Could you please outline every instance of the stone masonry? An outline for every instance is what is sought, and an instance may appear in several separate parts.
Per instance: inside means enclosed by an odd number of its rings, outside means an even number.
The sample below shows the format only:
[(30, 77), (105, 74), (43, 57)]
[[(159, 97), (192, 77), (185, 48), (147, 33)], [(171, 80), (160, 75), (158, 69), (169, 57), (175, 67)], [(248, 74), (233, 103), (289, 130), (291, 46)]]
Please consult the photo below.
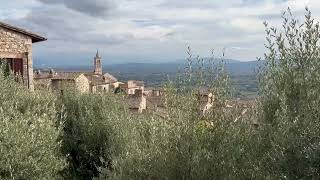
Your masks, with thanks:
[(32, 43), (46, 40), (45, 38), (19, 28), (0, 22), (0, 59), (21, 59), (23, 66), (23, 72), (22, 76), (23, 82), (29, 89), (33, 90), (33, 70), (32, 47)]

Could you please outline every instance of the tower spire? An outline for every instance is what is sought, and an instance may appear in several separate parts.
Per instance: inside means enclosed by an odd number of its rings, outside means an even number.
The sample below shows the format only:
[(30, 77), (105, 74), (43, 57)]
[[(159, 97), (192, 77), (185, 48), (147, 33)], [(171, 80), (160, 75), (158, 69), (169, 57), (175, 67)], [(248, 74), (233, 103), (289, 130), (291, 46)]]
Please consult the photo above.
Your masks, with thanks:
[(94, 72), (95, 74), (99, 74), (102, 75), (102, 68), (101, 57), (99, 56), (99, 52), (97, 48), (96, 56), (94, 58)]
[(99, 52), (97, 48), (96, 57), (100, 57), (99, 54)]

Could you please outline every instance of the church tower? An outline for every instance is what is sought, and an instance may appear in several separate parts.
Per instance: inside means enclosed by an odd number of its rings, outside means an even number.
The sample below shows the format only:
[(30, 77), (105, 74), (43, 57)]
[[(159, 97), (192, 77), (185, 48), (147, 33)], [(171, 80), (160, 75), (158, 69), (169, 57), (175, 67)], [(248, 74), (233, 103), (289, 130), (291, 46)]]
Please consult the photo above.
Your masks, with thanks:
[(96, 55), (94, 58), (94, 72), (95, 74), (99, 74), (102, 75), (102, 70), (101, 57), (99, 55), (98, 49)]

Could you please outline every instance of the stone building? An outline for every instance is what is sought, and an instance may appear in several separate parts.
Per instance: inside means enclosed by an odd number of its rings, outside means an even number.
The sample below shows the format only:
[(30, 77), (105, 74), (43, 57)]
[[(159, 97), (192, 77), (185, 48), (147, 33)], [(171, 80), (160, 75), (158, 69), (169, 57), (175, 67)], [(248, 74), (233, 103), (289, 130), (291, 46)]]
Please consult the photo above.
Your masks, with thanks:
[[(104, 93), (110, 92), (114, 88), (118, 81), (115, 77), (108, 73), (103, 74), (102, 67), (101, 57), (99, 56), (99, 52), (97, 51), (93, 64), (94, 64), (94, 68), (92, 72), (67, 72), (59, 71), (55, 72), (52, 70), (48, 71), (44, 71), (36, 70), (35, 73), (34, 80), (37, 88), (42, 88), (56, 90), (63, 89), (63, 85), (64, 86), (70, 85), (70, 82), (75, 83), (73, 86), (81, 92)], [(78, 83), (82, 83), (81, 87)], [(81, 79), (77, 78), (81, 77)], [(88, 86), (87, 84), (88, 81)]]
[(136, 91), (135, 89), (135, 93), (131, 94), (128, 94), (127, 101), (128, 106), (130, 111), (132, 112), (136, 112), (141, 113), (147, 109), (147, 105), (146, 96), (144, 95), (142, 90), (137, 89)]
[(0, 59), (4, 59), (10, 66), (12, 72), (16, 75), (22, 76), (23, 84), (27, 86), (29, 89), (33, 90), (34, 87), (33, 82), (33, 67), (32, 48), (32, 44), (46, 40), (46, 38), (36, 34), (14, 26), (1, 22), (0, 23)]
[(104, 93), (111, 92), (115, 87), (115, 85), (113, 84), (117, 83), (118, 80), (115, 77), (108, 73), (103, 74), (89, 73), (85, 73), (85, 75), (88, 79), (90, 82), (90, 91), (93, 93)]
[(129, 95), (135, 94), (135, 92), (139, 92), (135, 90), (141, 90), (143, 93), (144, 89), (144, 83), (143, 81), (129, 80), (127, 83), (127, 90), (126, 90)]
[(164, 97), (164, 92), (163, 90), (154, 88), (147, 87), (145, 88), (144, 89), (144, 95), (146, 96), (147, 104), (147, 109), (154, 110), (156, 110), (160, 108), (164, 107), (163, 101)]
[(88, 93), (90, 90), (90, 85), (89, 81), (86, 76), (82, 73), (74, 73), (70, 72), (72, 73), (61, 73), (51, 78), (51, 89), (56, 92), (62, 92), (65, 90), (71, 89), (75, 89), (79, 91), (81, 93)]

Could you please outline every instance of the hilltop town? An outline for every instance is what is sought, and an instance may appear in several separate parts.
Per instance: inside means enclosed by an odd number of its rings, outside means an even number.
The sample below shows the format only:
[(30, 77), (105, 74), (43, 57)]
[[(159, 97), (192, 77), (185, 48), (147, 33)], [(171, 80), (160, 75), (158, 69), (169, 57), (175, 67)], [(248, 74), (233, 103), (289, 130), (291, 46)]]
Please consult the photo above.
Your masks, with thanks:
[[(46, 38), (18, 27), (13, 26), (5, 23), (0, 22), (0, 39), (3, 43), (0, 44), (0, 57), (6, 60), (10, 67), (13, 74), (20, 76), (22, 76), (22, 83), (28, 87), (32, 91), (36, 89), (51, 91), (62, 94), (67, 90), (71, 88), (76, 90), (81, 93), (97, 93), (102, 94), (113, 93), (117, 94), (123, 92), (126, 96), (126, 101), (130, 111), (141, 113), (147, 110), (160, 111), (163, 106), (162, 98), (165, 92), (160, 88), (145, 87), (144, 81), (134, 80), (123, 82), (107, 72), (103, 72), (102, 66), (103, 62), (98, 50), (93, 60), (93, 67), (92, 71), (72, 71), (56, 71), (53, 69), (46, 70), (33, 68), (32, 44), (48, 40)], [(200, 107), (200, 111), (205, 112), (213, 106), (214, 96), (212, 92), (209, 92), (207, 88), (202, 88), (199, 93)]]
[(144, 82), (136, 80), (130, 80), (126, 82), (122, 82), (112, 75), (106, 72), (103, 72), (102, 63), (102, 57), (100, 57), (98, 50), (93, 60), (93, 71), (82, 71), (76, 72), (72, 71), (55, 71), (54, 69), (46, 70), (34, 70), (34, 87), (37, 89), (51, 90), (57, 93), (62, 93), (70, 88), (76, 89), (79, 93), (97, 93), (101, 94), (114, 93), (116, 94), (123, 93), (127, 96), (127, 101), (129, 109), (133, 112), (142, 112), (147, 109), (153, 109), (157, 107), (161, 106), (161, 96), (163, 96), (163, 91), (160, 89), (145, 87)]
[[(82, 180), (99, 179), (168, 179), (203, 180), (218, 179), (320, 179), (320, 30), (319, 13), (314, 16), (306, 5), (315, 8), (320, 7), (317, 0), (286, 0), (264, 0), (260, 2), (244, 0), (226, 1), (150, 1), (68, 0), (53, 1), (47, 0), (23, 1), (13, 0), (3, 4), (0, 18), (15, 25), (0, 22), (0, 179), (31, 179), (78, 179)], [(159, 71), (155, 73), (151, 66), (135, 65), (117, 69), (110, 64), (119, 65), (122, 61), (129, 65), (131, 61), (142, 62), (150, 59), (154, 62), (170, 61), (183, 54), (185, 43), (189, 43), (186, 54), (185, 68), (178, 73), (167, 70), (176, 68), (171, 62), (164, 66), (154, 64)], [(246, 60), (261, 53), (264, 59), (252, 63), (234, 62), (232, 66), (223, 66), (235, 58)], [(242, 69), (240, 65), (247, 66), (242, 72), (246, 72), (258, 64), (259, 70), (253, 78), (249, 73), (231, 74), (229, 69)], [(211, 47), (216, 49), (224, 46), (221, 58), (218, 53), (210, 51), (209, 58), (197, 56)], [(246, 93), (236, 94), (234, 81), (245, 86)], [(163, 87), (151, 74), (167, 77)], [(294, 6), (277, 15), (279, 8)], [(35, 33), (20, 27), (28, 27), (43, 34)], [(304, 9), (304, 21), (299, 17)], [(85, 61), (90, 67), (80, 65)], [(262, 18), (266, 20), (262, 30)], [(241, 80), (240, 74), (248, 77)], [(134, 76), (136, 72), (142, 76)], [(221, 64), (215, 59), (221, 59)]]

